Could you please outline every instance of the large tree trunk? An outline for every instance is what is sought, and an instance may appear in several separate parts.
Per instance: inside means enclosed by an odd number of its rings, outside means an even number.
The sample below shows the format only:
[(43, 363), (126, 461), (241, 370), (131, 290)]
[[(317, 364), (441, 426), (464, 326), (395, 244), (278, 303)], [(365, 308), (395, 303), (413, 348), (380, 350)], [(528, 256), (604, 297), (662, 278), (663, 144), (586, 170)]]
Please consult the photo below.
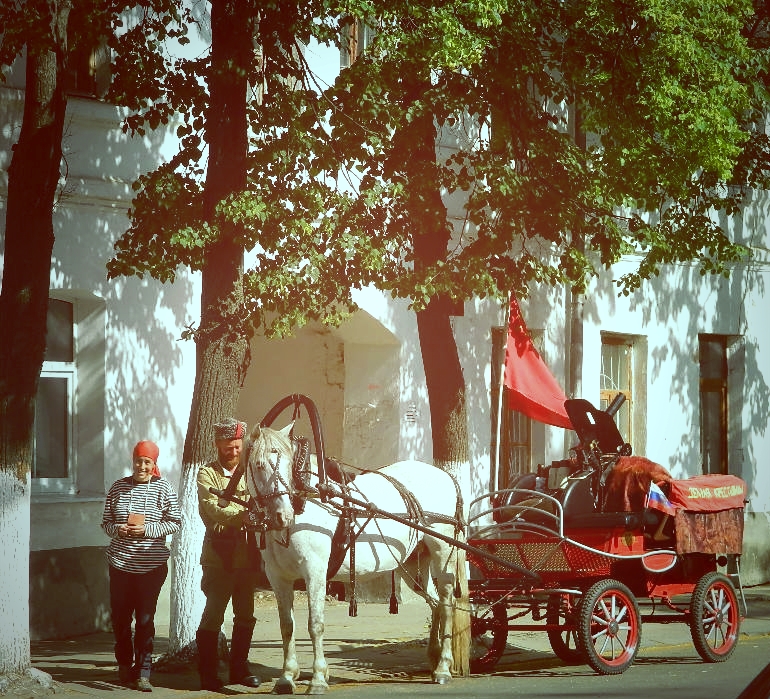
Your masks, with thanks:
[(66, 32), (70, 3), (65, 1), (44, 5), (27, 47), (26, 91), (22, 126), (9, 169), (3, 278), (0, 296), (0, 326), (4, 334), (0, 347), (0, 559), (4, 562), (0, 569), (0, 675), (21, 674), (30, 668), (29, 600), (30, 478), (35, 397), (44, 354), (51, 258), (54, 239), (52, 213), (60, 174), (61, 146), (66, 103), (62, 80), (66, 51)]
[[(198, 469), (214, 456), (213, 424), (225, 417), (234, 415), (240, 387), (248, 365), (248, 340), (246, 334), (234, 332), (221, 322), (222, 313), (236, 314), (242, 305), (242, 280), (243, 250), (235, 241), (234, 231), (225, 227), (216, 244), (207, 252), (206, 263), (202, 272), (201, 323), (196, 349), (196, 377), (184, 451), (181, 481), (179, 492), (183, 526), (173, 542), (173, 557), (169, 654), (174, 655), (189, 655), (203, 608), (203, 598), (200, 588), (201, 569), (199, 559), (203, 537), (203, 527), (198, 514), (196, 480)], [(209, 84), (210, 103), (206, 124), (210, 153), (204, 197), (209, 219), (213, 221), (216, 204), (232, 192), (243, 190), (246, 183), (247, 128), (246, 103), (247, 85), (245, 69), (253, 54), (253, 11), (248, 0), (215, 0), (212, 4), (212, 72)]]
[(417, 312), (417, 324), (428, 392), (433, 438), (433, 456), (434, 464), (451, 473), (464, 485), (466, 478), (461, 469), (468, 465), (467, 415), (465, 397), (465, 384), (449, 313), (449, 305), (441, 300), (433, 300), (424, 311)]
[[(433, 464), (457, 478), (465, 497), (469, 497), (470, 467), (468, 451), (467, 417), (465, 384), (450, 316), (451, 303), (443, 295), (431, 299), (426, 308), (417, 312), (417, 323), (429, 400), (433, 445)], [(414, 226), (415, 267), (418, 272), (447, 257), (451, 229), (447, 220), (446, 207), (438, 190), (418, 188), (409, 198), (410, 218)], [(436, 142), (437, 134), (432, 115), (428, 114), (416, 120), (408, 127), (410, 150), (408, 161), (412, 170), (410, 182), (435, 182), (432, 172), (436, 166)], [(463, 676), (470, 675), (470, 619), (467, 589), (463, 589), (455, 607), (453, 618), (453, 674)], [(426, 85), (415, 84), (416, 92)]]
[[(464, 379), (449, 315), (449, 303), (434, 298), (426, 309), (417, 313), (417, 323), (429, 399), (433, 440), (433, 464), (451, 474), (459, 481), (467, 503), (470, 469), (468, 454), (467, 419)], [(453, 655), (453, 674), (463, 677), (470, 675), (470, 608), (467, 585), (462, 585), (460, 598), (456, 600), (453, 621), (452, 649)], [(460, 565), (464, 565), (465, 557), (460, 556)]]

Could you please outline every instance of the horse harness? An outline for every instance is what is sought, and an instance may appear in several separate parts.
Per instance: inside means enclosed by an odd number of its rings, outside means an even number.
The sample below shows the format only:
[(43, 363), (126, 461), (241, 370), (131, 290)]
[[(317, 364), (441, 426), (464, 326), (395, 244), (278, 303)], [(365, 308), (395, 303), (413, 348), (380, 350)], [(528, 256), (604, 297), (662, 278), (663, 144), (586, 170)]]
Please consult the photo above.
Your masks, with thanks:
[[(355, 475), (350, 475), (349, 470), (353, 469), (360, 474), (376, 474), (386, 479), (400, 495), (406, 508), (405, 518), (426, 528), (438, 523), (454, 525), (456, 533), (464, 529), (463, 502), (459, 484), (454, 476), (449, 473), (457, 492), (455, 516), (450, 516), (439, 513), (425, 511), (412, 491), (395, 478), (377, 470), (359, 469), (349, 465), (347, 470), (337, 460), (330, 460), (328, 467), (323, 470), (327, 480), (332, 476), (337, 489), (336, 497), (340, 498), (344, 504), (326, 503), (339, 512), (338, 524), (332, 537), (331, 549), (327, 571), (327, 581), (337, 574), (349, 550), (350, 556), (350, 581), (352, 596), (350, 607), (350, 616), (356, 616), (355, 581), (355, 541), (370, 522), (382, 516), (351, 503), (351, 489), (364, 496), (354, 485)], [(287, 483), (279, 471), (279, 456), (274, 464), (270, 464), (273, 471), (274, 486), (271, 492), (254, 496), (256, 507), (252, 504), (249, 513), (249, 528), (261, 530), (260, 549), (264, 549), (267, 527), (265, 505), (266, 501), (288, 494), (296, 516), (303, 513), (308, 500), (320, 497), (319, 490), (310, 485), (310, 479), (312, 474), (309, 456), (309, 439), (291, 436), (291, 440), (296, 445), (292, 465), (291, 484)], [(422, 584), (418, 574), (414, 589), (420, 589)], [(364, 523), (358, 524), (358, 518), (365, 518)], [(391, 607), (396, 596), (393, 590)]]

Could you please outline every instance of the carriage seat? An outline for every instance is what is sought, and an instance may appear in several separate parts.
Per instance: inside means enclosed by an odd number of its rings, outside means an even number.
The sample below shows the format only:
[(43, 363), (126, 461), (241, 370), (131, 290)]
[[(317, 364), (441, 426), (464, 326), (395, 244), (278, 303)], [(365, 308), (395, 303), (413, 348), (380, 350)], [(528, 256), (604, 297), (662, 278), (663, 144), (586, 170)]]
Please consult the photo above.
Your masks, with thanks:
[(561, 498), (565, 529), (600, 528), (608, 529), (621, 528), (627, 530), (636, 529), (641, 526), (642, 518), (642, 512), (614, 511), (607, 511), (601, 512), (596, 510), (594, 497), (591, 491), (591, 473), (585, 472), (568, 479), (566, 486), (563, 490)]

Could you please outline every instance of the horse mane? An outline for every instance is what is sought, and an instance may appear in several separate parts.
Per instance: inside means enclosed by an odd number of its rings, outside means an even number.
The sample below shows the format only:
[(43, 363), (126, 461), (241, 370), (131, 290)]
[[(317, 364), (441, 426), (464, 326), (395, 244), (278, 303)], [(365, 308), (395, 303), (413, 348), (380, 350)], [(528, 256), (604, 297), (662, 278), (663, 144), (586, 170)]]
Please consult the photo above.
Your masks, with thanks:
[(285, 453), (292, 454), (293, 450), (289, 429), (279, 430), (268, 427), (261, 427), (257, 426), (252, 432), (250, 436), (245, 450), (249, 457), (249, 464), (253, 461), (264, 462), (268, 460), (269, 453), (272, 449), (276, 448)]

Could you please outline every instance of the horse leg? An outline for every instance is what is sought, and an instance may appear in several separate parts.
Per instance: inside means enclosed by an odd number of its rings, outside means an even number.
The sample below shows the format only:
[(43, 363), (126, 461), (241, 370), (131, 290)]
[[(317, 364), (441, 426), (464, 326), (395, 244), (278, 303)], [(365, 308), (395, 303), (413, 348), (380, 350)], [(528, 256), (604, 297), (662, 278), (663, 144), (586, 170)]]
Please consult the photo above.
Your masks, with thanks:
[(429, 656), (432, 666), (432, 680), (438, 684), (445, 684), (451, 680), (451, 670), (453, 665), (452, 646), (452, 633), (455, 575), (452, 565), (453, 558), (448, 545), (436, 539), (426, 537), (424, 541), (430, 553), (430, 571), (438, 596), (438, 601), (432, 612), (432, 620), (429, 647)]
[(325, 565), (319, 575), (311, 576), (306, 580), (306, 585), (308, 597), (308, 629), (313, 651), (313, 672), (310, 684), (308, 688), (308, 694), (324, 694), (328, 688), (328, 666), (324, 653), (323, 645), (325, 626), (324, 619), (326, 587)]
[(278, 606), (280, 629), (282, 639), (284, 660), (282, 673), (275, 683), (273, 691), (277, 694), (294, 694), (296, 687), (296, 681), (300, 673), (296, 652), (294, 614), (293, 610), (294, 596), (293, 581), (282, 580), (271, 580), (271, 586), (274, 592)]

